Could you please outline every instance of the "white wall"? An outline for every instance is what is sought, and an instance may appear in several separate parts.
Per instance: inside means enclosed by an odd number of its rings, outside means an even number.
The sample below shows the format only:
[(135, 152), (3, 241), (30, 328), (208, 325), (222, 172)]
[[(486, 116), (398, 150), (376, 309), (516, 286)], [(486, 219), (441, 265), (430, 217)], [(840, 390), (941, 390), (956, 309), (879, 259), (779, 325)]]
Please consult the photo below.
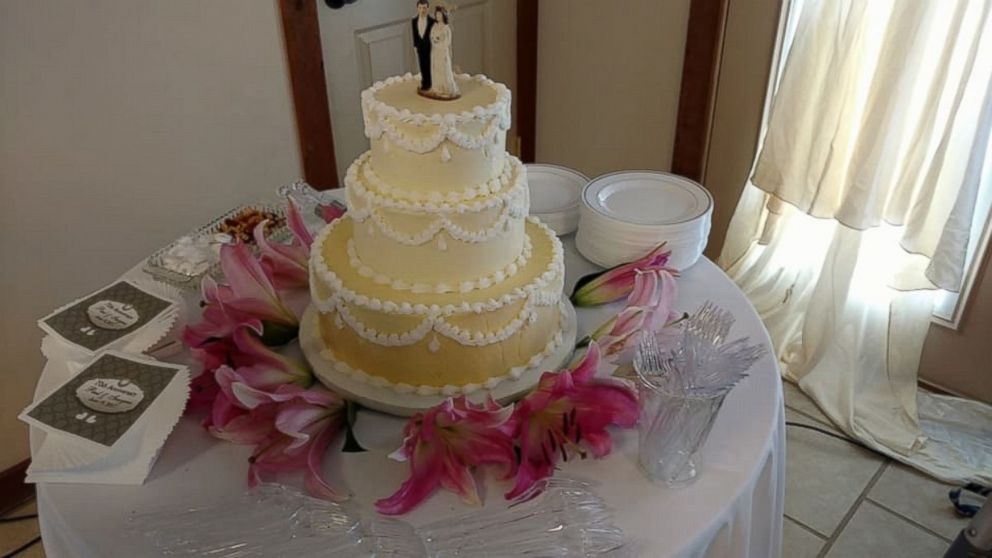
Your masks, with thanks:
[(14, 417), (29, 400), (42, 364), (35, 320), (60, 304), (106, 284), (157, 247), (243, 201), (250, 201), (302, 175), (278, 10), (275, 1), (199, 0), (49, 0), (0, 2), (0, 360), (0, 471), (28, 456), (26, 430)]
[(599, 0), (542, 0), (540, 4), (536, 159), (540, 162), (558, 163), (578, 169), (591, 176), (610, 171), (628, 169), (670, 169), (682, 69), (689, 0), (626, 0), (612, 3)]

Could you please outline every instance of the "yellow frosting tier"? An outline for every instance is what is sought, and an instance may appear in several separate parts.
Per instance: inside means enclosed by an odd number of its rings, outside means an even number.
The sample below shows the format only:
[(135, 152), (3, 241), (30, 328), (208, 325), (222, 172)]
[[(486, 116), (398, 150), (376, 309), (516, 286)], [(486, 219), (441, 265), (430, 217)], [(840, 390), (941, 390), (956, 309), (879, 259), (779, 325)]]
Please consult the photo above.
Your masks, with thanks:
[(557, 334), (560, 338), (559, 307), (555, 305), (537, 308), (537, 319), (521, 328), (515, 335), (502, 342), (486, 346), (466, 346), (443, 336), (435, 335), (409, 346), (383, 347), (358, 336), (348, 325), (338, 327), (336, 313), (320, 314), (321, 337), (335, 359), (344, 362), (353, 369), (358, 369), (373, 377), (379, 377), (392, 385), (427, 386), (442, 388), (446, 386), (463, 387), (473, 383), (485, 387), (489, 380), (505, 376), (514, 368), (527, 366), (535, 355), (546, 356), (545, 352), (557, 347), (551, 342)]
[(443, 292), (472, 290), (516, 273), (519, 266), (530, 257), (525, 244), (524, 220), (529, 203), (525, 167), (514, 157), (489, 191), (480, 191), (475, 197), (451, 201), (440, 199), (420, 201), (396, 198), (395, 191), (371, 172), (367, 153), (349, 168), (345, 179), (350, 219), (354, 222), (353, 239), (348, 248), (352, 267), (358, 268), (361, 275), (380, 283), (389, 283), (399, 289)]
[(473, 111), (478, 107), (491, 106), (499, 100), (501, 85), (479, 76), (475, 77), (462, 74), (455, 77), (462, 96), (454, 100), (437, 100), (422, 96), (416, 92), (421, 80), (415, 76), (394, 78), (392, 81), (388, 80), (374, 92), (375, 99), (387, 105), (401, 110), (405, 109), (415, 114), (434, 115), (446, 115)]
[(505, 151), (506, 133), (510, 126), (511, 94), (506, 87), (483, 76), (456, 75), (462, 97), (453, 101), (432, 100), (418, 95), (419, 78), (408, 74), (379, 82), (362, 93), (362, 106), (366, 136), (370, 139), (372, 168), (387, 184), (412, 194), (438, 192), (445, 194), (484, 184), (502, 173), (507, 155)]
[(355, 224), (346, 217), (326, 227), (314, 242), (311, 259), (311, 286), (314, 303), (319, 310), (321, 335), (335, 359), (388, 383), (412, 386), (458, 387), (474, 384), (482, 385), (511, 373), (512, 369), (528, 365), (554, 348), (561, 329), (559, 303), (563, 279), (562, 249), (559, 241), (549, 229), (534, 219), (524, 225), (532, 255), (514, 275), (497, 284), (467, 292), (442, 293), (401, 291), (362, 276), (350, 265), (347, 248)]

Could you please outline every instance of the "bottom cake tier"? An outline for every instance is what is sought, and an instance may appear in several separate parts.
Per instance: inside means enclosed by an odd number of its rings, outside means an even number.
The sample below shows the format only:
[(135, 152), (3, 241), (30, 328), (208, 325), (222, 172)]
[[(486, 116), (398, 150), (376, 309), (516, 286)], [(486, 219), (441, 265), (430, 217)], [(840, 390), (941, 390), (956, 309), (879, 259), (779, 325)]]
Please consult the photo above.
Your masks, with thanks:
[(529, 220), (525, 228), (531, 252), (515, 274), (496, 284), (464, 293), (417, 293), (396, 290), (363, 277), (350, 261), (347, 248), (354, 224), (346, 217), (326, 228), (314, 242), (311, 261), (311, 284), (313, 303), (319, 313), (318, 326), (326, 357), (351, 373), (368, 378), (372, 384), (404, 392), (452, 395), (493, 387), (507, 379), (515, 378), (559, 349), (562, 340), (562, 313), (560, 305), (564, 271), (562, 248), (555, 234), (537, 220)]
[(561, 340), (557, 348), (542, 360), (532, 359), (532, 366), (515, 368), (505, 379), (488, 381), (492, 388), (481, 387), (473, 391), (470, 386), (459, 388), (435, 388), (427, 386), (414, 387), (401, 384), (387, 384), (381, 377), (373, 377), (338, 360), (331, 350), (327, 348), (320, 331), (319, 312), (312, 304), (306, 311), (300, 325), (300, 346), (319, 381), (344, 397), (365, 407), (398, 416), (409, 417), (427, 410), (443, 402), (445, 398), (465, 393), (473, 402), (482, 402), (488, 396), (503, 404), (508, 404), (531, 392), (537, 384), (545, 371), (562, 369), (569, 364), (574, 349), (577, 332), (577, 321), (575, 311), (568, 299), (563, 296), (559, 304), (562, 323)]

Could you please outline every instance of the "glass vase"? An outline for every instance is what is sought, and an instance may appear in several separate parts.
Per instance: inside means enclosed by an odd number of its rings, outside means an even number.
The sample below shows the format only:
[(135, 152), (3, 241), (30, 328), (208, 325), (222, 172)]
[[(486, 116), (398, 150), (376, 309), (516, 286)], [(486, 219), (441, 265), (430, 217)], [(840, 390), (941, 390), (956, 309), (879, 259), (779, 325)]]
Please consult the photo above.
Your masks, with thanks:
[(674, 487), (690, 483), (698, 477), (700, 470), (699, 450), (705, 442), (726, 396), (727, 390), (687, 392), (676, 388), (675, 382), (655, 383), (641, 376), (638, 380), (641, 406), (639, 428), (638, 458), (641, 469), (650, 480)]

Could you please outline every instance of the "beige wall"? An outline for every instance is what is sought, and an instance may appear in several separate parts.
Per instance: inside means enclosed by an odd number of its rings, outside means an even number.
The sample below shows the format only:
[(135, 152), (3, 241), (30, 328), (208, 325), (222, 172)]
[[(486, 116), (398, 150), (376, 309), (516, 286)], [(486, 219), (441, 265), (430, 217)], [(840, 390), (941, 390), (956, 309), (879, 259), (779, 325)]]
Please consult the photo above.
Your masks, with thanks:
[(989, 355), (989, 347), (992, 340), (992, 272), (990, 268), (991, 254), (987, 254), (978, 273), (958, 331), (932, 324), (925, 343), (919, 370), (920, 379), (946, 390), (992, 404), (992, 366)]
[(611, 3), (600, 0), (542, 0), (540, 4), (536, 157), (538, 161), (563, 164), (593, 176), (609, 171), (627, 169), (669, 169), (675, 128), (689, 0), (627, 0)]
[[(564, 164), (592, 176), (615, 170), (645, 168), (668, 170), (670, 166), (677, 113), (689, 2), (685, 0), (629, 0), (608, 8), (599, 0), (541, 0), (539, 27), (537, 161)], [(713, 228), (707, 250), (708, 257), (716, 258), (751, 164), (757, 139), (781, 0), (730, 0), (729, 11), (708, 163), (703, 182), (715, 197)]]
[(277, 7), (274, 1), (198, 0), (108, 0), (81, 2), (50, 0), (0, 3), (0, 353), (0, 471), (28, 456), (26, 430), (14, 417), (29, 400), (42, 364), (35, 320), (61, 303), (102, 286), (157, 247), (237, 203), (271, 192), (278, 184), (297, 179), (301, 171)]

